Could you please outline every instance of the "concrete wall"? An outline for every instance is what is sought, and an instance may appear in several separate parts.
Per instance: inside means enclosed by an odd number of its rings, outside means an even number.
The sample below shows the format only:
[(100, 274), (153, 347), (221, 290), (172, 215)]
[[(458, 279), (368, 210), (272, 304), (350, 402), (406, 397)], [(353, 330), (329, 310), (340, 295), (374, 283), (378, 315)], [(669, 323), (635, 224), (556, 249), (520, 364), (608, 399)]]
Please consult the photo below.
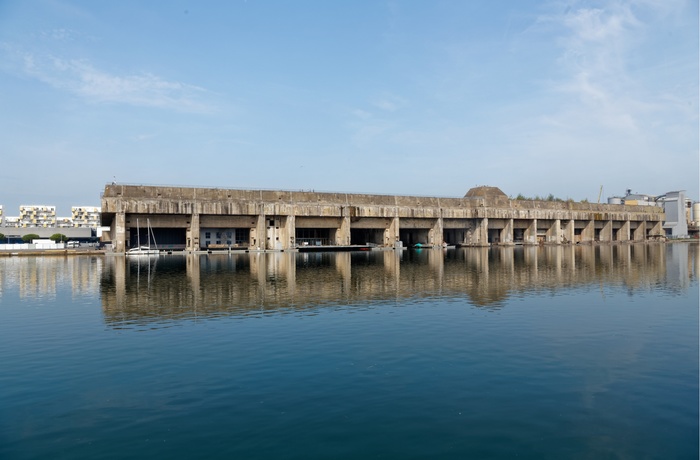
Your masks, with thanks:
[(102, 200), (103, 225), (110, 225), (117, 252), (125, 250), (126, 232), (135, 225), (135, 218), (148, 218), (153, 228), (185, 228), (187, 232), (187, 249), (198, 250), (201, 228), (250, 228), (250, 246), (270, 250), (283, 250), (295, 248), (295, 228), (331, 229), (329, 234), (335, 245), (349, 245), (351, 228), (384, 229), (384, 246), (393, 247), (401, 234), (419, 236), (431, 245), (441, 245), (446, 231), (451, 231), (450, 236), (465, 235), (462, 244), (476, 246), (516, 244), (515, 235), (522, 235), (522, 244), (561, 244), (626, 241), (643, 241), (656, 232), (662, 235), (663, 209), (657, 207), (565, 202), (510, 200), (504, 197), (488, 198), (446, 198), (257, 190), (237, 190), (116, 185), (106, 185)]

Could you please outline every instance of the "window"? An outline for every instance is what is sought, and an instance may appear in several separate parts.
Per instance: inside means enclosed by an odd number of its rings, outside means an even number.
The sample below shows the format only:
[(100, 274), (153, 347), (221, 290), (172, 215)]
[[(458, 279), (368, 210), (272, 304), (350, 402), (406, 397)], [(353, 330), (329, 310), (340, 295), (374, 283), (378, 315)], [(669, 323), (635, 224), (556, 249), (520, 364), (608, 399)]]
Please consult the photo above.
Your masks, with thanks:
[(211, 237), (211, 232), (205, 232), (205, 238), (208, 239)]

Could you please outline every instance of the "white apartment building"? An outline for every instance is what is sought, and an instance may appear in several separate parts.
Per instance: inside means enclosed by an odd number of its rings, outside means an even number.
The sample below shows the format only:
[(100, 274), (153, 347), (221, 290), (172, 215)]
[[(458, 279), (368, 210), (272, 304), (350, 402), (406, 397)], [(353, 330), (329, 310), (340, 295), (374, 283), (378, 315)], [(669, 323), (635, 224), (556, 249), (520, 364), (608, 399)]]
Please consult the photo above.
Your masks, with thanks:
[(71, 208), (73, 226), (84, 228), (84, 227), (97, 228), (101, 226), (101, 208), (92, 206), (75, 206)]
[(0, 204), (0, 227), (21, 228), (91, 228), (98, 229), (101, 225), (101, 208), (93, 206), (75, 206), (71, 207), (71, 217), (56, 217), (56, 207), (49, 205), (21, 205), (19, 208), (19, 216), (6, 216), (4, 210), (4, 206)]
[(8, 216), (4, 218), (3, 226), (5, 227), (14, 228), (19, 228), (20, 226), (20, 218), (18, 217), (12, 217)]
[(20, 205), (19, 225), (24, 228), (31, 227), (56, 227), (56, 207), (47, 205)]
[(73, 219), (70, 217), (58, 217), (56, 222), (56, 226), (59, 228), (70, 228), (74, 226)]

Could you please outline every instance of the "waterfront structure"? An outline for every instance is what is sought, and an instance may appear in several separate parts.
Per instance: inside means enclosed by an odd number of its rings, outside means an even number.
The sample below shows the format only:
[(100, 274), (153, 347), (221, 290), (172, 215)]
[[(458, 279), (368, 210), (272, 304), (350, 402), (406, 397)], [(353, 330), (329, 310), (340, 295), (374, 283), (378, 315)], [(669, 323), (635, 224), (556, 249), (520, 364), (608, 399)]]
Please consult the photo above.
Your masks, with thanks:
[(102, 225), (110, 228), (108, 236), (115, 252), (122, 253), (135, 245), (138, 238), (137, 219), (149, 220), (161, 249), (186, 250), (193, 251), (229, 248), (244, 248), (254, 250), (306, 250), (314, 248), (349, 248), (356, 246), (392, 248), (406, 246), (438, 247), (445, 245), (476, 246), (525, 244), (576, 244), (642, 241), (663, 237), (664, 211), (659, 207), (510, 199), (497, 187), (479, 187), (472, 189), (462, 198), (449, 198), (269, 190), (244, 190), (107, 184), (102, 197)]

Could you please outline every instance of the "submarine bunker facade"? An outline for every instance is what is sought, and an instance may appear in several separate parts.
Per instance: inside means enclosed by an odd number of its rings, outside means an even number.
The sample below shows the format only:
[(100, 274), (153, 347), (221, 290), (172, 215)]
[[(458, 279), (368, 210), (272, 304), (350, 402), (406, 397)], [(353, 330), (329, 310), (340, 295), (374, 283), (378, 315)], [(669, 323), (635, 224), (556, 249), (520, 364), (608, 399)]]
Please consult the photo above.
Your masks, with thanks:
[(102, 196), (102, 225), (110, 228), (108, 233), (114, 252), (121, 253), (152, 236), (161, 250), (192, 251), (232, 249), (284, 251), (307, 248), (338, 248), (358, 246), (382, 248), (408, 247), (477, 246), (527, 244), (582, 244), (647, 241), (660, 239), (663, 234), (664, 209), (648, 206), (519, 200), (511, 200), (496, 187), (479, 187), (472, 189), (462, 198), (454, 198), (263, 190), (249, 190), (108, 184)]

